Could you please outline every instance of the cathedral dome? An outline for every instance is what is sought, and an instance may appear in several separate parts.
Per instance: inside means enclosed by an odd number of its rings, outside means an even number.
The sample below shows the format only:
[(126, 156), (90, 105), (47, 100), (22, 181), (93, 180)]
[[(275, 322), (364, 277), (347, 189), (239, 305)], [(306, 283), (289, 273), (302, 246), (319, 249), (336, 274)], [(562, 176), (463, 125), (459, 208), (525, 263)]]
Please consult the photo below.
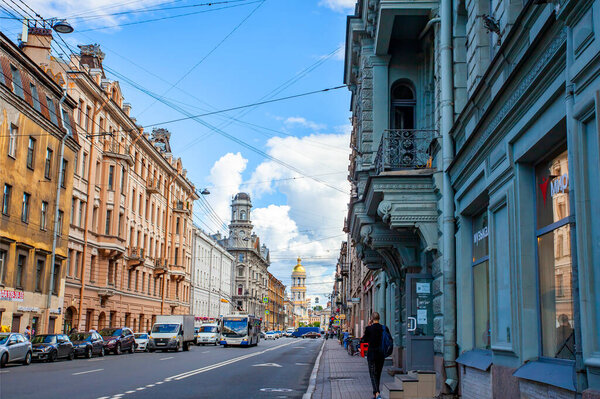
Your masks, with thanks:
[(301, 264), (301, 258), (298, 258), (297, 261), (298, 262), (296, 266), (294, 267), (293, 272), (294, 273), (305, 273), (305, 269)]

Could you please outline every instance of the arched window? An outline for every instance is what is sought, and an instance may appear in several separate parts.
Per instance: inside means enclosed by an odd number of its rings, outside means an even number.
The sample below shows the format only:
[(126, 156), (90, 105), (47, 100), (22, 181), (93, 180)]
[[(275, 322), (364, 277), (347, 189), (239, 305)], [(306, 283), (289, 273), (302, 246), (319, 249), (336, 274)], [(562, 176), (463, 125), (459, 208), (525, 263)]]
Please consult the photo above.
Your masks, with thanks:
[(242, 210), (241, 212), (240, 210), (240, 219), (242, 220), (246, 220), (246, 212)]
[(416, 102), (414, 90), (407, 82), (400, 82), (392, 85), (391, 96), (391, 129), (415, 129), (415, 110)]
[(243, 295), (243, 285), (241, 284), (239, 284), (237, 289), (238, 295), (241, 295), (239, 296)]

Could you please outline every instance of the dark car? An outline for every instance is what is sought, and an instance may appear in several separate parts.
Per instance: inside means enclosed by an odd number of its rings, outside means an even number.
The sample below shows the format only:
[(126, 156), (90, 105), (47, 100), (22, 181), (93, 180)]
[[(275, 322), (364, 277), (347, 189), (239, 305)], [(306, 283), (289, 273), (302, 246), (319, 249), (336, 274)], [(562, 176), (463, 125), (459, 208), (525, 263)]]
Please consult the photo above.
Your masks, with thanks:
[(74, 333), (70, 335), (70, 339), (74, 346), (75, 355), (90, 358), (95, 354), (101, 356), (105, 356), (105, 344), (104, 340), (101, 335), (96, 332), (92, 332), (88, 333)]
[(302, 338), (311, 338), (315, 339), (317, 338), (321, 338), (321, 334), (320, 334), (316, 332), (308, 332), (304, 334), (303, 333)]
[(135, 352), (135, 337), (132, 331), (126, 327), (121, 328), (108, 328), (102, 329), (99, 333), (105, 341), (105, 351), (117, 354), (127, 351), (132, 354)]
[(41, 335), (37, 335), (31, 339), (33, 351), (33, 360), (45, 360), (52, 362), (60, 358), (66, 358), (69, 360), (73, 360), (74, 356), (74, 350), (73, 345), (66, 334), (45, 334)]

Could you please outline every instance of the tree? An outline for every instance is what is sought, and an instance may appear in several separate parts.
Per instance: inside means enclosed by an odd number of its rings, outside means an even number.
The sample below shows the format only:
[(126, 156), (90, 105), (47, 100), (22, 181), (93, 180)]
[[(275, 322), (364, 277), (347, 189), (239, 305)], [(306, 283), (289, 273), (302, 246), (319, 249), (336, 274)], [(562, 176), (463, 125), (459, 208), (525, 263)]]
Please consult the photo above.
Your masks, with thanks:
[(306, 327), (307, 326), (306, 323), (302, 322), (300, 322), (299, 325), (299, 327)]
[(320, 322), (314, 322), (309, 326), (314, 327), (320, 327)]
[(324, 308), (320, 305), (318, 305), (312, 308), (314, 309), (312, 310), (317, 311), (322, 311), (323, 309)]

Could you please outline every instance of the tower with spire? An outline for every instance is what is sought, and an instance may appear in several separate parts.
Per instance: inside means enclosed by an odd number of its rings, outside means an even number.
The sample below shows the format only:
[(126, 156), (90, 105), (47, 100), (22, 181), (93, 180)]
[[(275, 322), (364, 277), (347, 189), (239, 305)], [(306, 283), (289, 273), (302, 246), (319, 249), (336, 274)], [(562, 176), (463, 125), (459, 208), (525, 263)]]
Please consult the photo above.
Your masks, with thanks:
[(306, 297), (306, 271), (301, 262), (301, 258), (297, 258), (297, 265), (293, 268), (292, 275), (291, 299), (294, 306), (294, 314), (298, 316), (298, 321), (306, 323), (308, 320), (308, 313)]

